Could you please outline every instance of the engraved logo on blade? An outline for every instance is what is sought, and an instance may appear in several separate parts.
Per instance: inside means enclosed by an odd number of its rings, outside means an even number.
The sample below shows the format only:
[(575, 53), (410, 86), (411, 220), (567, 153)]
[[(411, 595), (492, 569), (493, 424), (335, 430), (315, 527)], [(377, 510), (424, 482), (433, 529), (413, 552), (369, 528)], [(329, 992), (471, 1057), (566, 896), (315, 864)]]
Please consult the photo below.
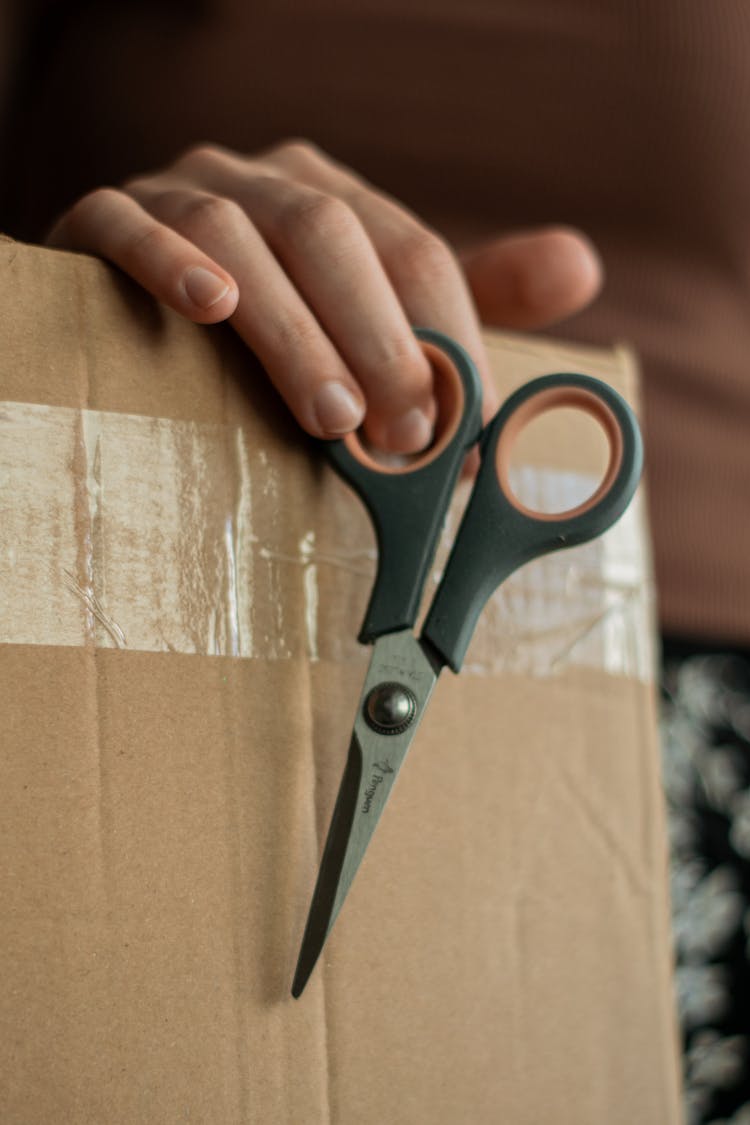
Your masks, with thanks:
[(386, 775), (391, 774), (395, 772), (386, 758), (382, 763), (374, 762), (374, 769), (371, 778), (370, 783), (365, 790), (364, 794), (364, 798), (361, 811), (366, 814), (370, 811), (375, 794), (379, 785), (381, 785)]

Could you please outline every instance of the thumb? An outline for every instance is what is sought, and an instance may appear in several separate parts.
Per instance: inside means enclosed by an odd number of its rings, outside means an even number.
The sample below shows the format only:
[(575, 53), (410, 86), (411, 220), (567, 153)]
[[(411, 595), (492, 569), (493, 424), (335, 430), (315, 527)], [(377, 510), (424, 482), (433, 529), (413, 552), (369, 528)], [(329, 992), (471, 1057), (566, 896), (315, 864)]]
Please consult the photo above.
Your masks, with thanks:
[(601, 261), (591, 242), (580, 232), (572, 228), (552, 227), (532, 231), (520, 232), (498, 238), (462, 255), (461, 262), (482, 321), (488, 324), (515, 329), (541, 328), (553, 323), (582, 309), (596, 296), (602, 286), (603, 270)]

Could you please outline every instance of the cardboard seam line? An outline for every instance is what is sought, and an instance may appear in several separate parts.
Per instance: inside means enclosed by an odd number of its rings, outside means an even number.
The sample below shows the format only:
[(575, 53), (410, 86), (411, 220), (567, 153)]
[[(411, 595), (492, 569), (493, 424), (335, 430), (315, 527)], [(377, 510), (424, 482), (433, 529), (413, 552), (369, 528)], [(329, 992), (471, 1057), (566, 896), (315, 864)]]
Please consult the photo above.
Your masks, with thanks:
[[(322, 995), (321, 1007), (323, 1016), (323, 1047), (325, 1054), (325, 1084), (324, 1093), (325, 1125), (335, 1125), (332, 1110), (333, 1067), (331, 1026), (332, 1010), (329, 981), (330, 968), (325, 959), (325, 949), (317, 967)], [(316, 767), (318, 734), (312, 695), (313, 689), (309, 665), (306, 665), (307, 669), (306, 683), (307, 689), (306, 699), (312, 736), (309, 743), (311, 754), (311, 765), (315, 782), (314, 789), (313, 822), (315, 829), (316, 853), (316, 868), (322, 856), (327, 830), (327, 826), (318, 814), (322, 796), (322, 788), (319, 783), (320, 772)], [(314, 886), (314, 881), (310, 881), (310, 887)]]
[[(220, 693), (222, 702), (222, 717), (224, 724), (224, 746), (232, 748), (224, 757), (223, 768), (227, 816), (225, 828), (229, 861), (230, 879), (232, 883), (232, 936), (235, 971), (241, 980), (242, 951), (246, 944), (246, 936), (243, 932), (242, 913), (238, 919), (237, 903), (241, 901), (242, 888), (245, 881), (243, 869), (244, 846), (237, 849), (232, 849), (232, 839), (242, 838), (242, 822), (237, 805), (237, 796), (241, 789), (234, 776), (237, 732), (233, 707), (229, 715), (227, 708), (227, 694)], [(239, 1112), (243, 1121), (249, 1119), (251, 1102), (248, 1071), (248, 1044), (250, 1039), (248, 1015), (241, 993), (237, 990), (234, 997), (236, 1080), (236, 1093), (239, 1103)], [(223, 368), (221, 374), (221, 407), (225, 421), (227, 416), (226, 385)], [(231, 462), (238, 452), (225, 439), (224, 457)], [(235, 503), (230, 505), (230, 528), (236, 519), (236, 497)]]
[[(98, 865), (97, 876), (97, 890), (106, 909), (109, 904), (108, 888), (111, 884), (111, 866), (109, 841), (111, 837), (111, 808), (108, 798), (108, 786), (106, 760), (107, 748), (104, 744), (102, 717), (107, 711), (102, 701), (102, 682), (97, 648), (94, 641), (93, 619), (91, 607), (84, 598), (78, 603), (85, 639), (83, 689), (88, 705), (85, 710), (92, 724), (89, 749), (96, 766), (88, 774), (96, 779), (95, 829)], [(77, 547), (75, 572), (84, 583), (93, 568), (93, 544), (91, 515), (86, 489), (88, 467), (86, 446), (81, 425), (73, 435), (71, 458), (74, 479), (81, 484), (75, 491), (73, 510)], [(87, 377), (80, 388), (87, 400), (89, 382)], [(69, 582), (80, 589), (79, 583), (71, 571)], [(84, 362), (81, 369), (87, 373), (87, 366)], [(81, 411), (79, 418), (84, 419)]]
[[(85, 347), (86, 333), (79, 330), (75, 374), (78, 401), (81, 405), (74, 418), (73, 432), (69, 435), (71, 440), (70, 462), (73, 492), (73, 519), (76, 551), (73, 571), (69, 571), (69, 583), (83, 591), (82, 583), (90, 587), (94, 568), (94, 544), (96, 512), (92, 512), (89, 502), (87, 483), (90, 467), (84, 428), (85, 419), (91, 410), (92, 394), (92, 374), (89, 354)], [(93, 751), (96, 757), (97, 799), (96, 824), (101, 886), (105, 900), (110, 883), (107, 838), (112, 826), (107, 824), (107, 786), (105, 760), (106, 752), (102, 735), (102, 688), (92, 611), (85, 598), (78, 606), (86, 651), (86, 682), (92, 687), (91, 698), (93, 710)], [(75, 308), (80, 311), (82, 322), (86, 317), (86, 283), (78, 267), (74, 273), (76, 297)]]

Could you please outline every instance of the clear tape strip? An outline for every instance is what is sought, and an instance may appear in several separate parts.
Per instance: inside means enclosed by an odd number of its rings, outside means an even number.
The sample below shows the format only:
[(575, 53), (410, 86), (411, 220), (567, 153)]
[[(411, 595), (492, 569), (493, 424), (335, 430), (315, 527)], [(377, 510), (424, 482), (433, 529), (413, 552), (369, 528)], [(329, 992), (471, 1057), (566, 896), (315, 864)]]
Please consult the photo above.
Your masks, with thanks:
[[(355, 639), (350, 607), (363, 603), (375, 569), (375, 554), (359, 500), (320, 527), (312, 527), (309, 506), (283, 493), (279, 468), (262, 448), (251, 447), (239, 428), (20, 403), (0, 403), (0, 643), (102, 647), (270, 659), (367, 659)], [(653, 670), (647, 553), (642, 509), (638, 500), (615, 527), (598, 541), (538, 560), (511, 577), (488, 603), (468, 655), (466, 672), (480, 676), (512, 671), (545, 676), (570, 663), (648, 680)], [(512, 478), (517, 495), (527, 506), (563, 510), (591, 491), (594, 479), (584, 474), (524, 466)], [(466, 494), (453, 507), (441, 549), (444, 558)]]

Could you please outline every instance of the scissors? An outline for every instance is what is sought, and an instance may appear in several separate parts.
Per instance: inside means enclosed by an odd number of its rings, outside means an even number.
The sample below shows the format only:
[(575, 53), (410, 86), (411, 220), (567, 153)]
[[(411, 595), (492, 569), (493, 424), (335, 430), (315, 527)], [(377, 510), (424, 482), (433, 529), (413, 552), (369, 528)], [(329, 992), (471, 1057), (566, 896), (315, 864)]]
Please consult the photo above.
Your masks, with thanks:
[[(580, 374), (550, 374), (530, 381), (512, 394), (485, 428), (481, 430), (481, 385), (475, 366), (464, 349), (448, 337), (431, 329), (414, 329), (434, 371), (439, 420), (439, 435), (426, 452), (403, 466), (384, 466), (365, 448), (356, 432), (324, 445), (334, 469), (360, 494), (374, 525), (378, 547), (378, 569), (358, 641), (374, 645), (354, 723), (347, 759), (320, 865), (292, 987), (292, 995), (299, 998), (330, 933), (378, 823), (443, 666), (459, 670), (477, 621), (489, 596), (515, 570), (535, 557), (596, 538), (613, 524), (627, 508), (639, 482), (643, 457), (640, 430), (631, 410), (618, 393), (600, 380)], [(535, 417), (557, 407), (574, 407), (596, 418), (609, 442), (609, 463), (597, 490), (582, 504), (561, 513), (541, 513), (527, 508), (514, 495), (509, 478), (510, 455), (519, 432)], [(481, 463), (446, 566), (417, 638), (412, 631), (447, 510), (467, 452), (478, 440)]]

